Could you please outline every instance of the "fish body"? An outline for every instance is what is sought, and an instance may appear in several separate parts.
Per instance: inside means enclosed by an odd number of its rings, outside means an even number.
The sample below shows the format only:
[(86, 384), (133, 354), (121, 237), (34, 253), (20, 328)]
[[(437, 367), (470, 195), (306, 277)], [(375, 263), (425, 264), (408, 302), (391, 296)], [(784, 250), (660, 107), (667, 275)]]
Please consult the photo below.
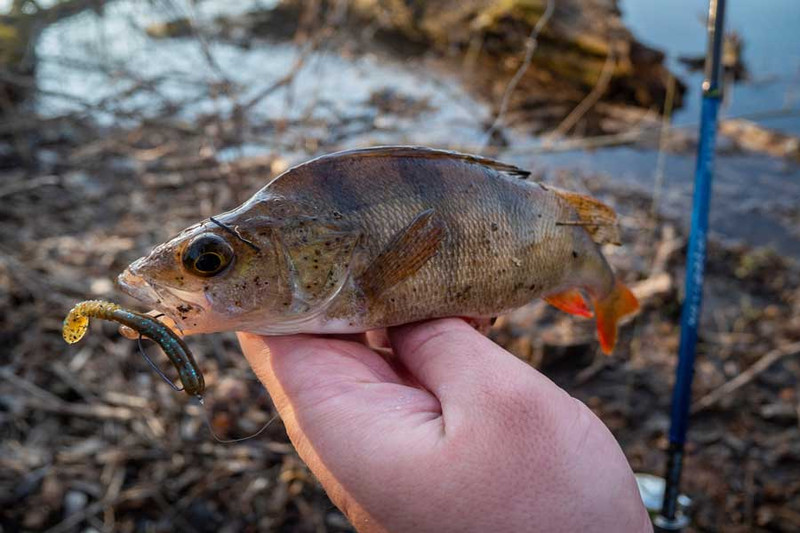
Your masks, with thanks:
[(569, 312), (586, 316), (592, 315), (578, 290), (585, 290), (593, 300), (603, 347), (607, 352), (613, 346), (618, 317), (636, 310), (635, 298), (616, 279), (597, 244), (617, 240), (614, 211), (593, 199), (524, 180), (530, 174), (518, 168), (479, 157), (417, 147), (379, 147), (331, 154), (294, 167), (273, 180), (240, 207), (193, 226), (133, 264), (119, 278), (122, 288), (174, 319), (186, 333), (237, 330), (263, 334), (358, 332), (426, 319), (449, 316), (494, 317), (541, 297)]

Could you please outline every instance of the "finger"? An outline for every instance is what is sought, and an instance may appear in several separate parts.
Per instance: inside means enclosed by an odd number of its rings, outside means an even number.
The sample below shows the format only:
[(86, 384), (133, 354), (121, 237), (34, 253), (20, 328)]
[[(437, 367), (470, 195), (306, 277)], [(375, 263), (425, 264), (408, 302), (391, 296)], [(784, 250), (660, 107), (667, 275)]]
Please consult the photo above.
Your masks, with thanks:
[(293, 402), (312, 402), (325, 395), (334, 384), (349, 386), (353, 384), (378, 383), (384, 382), (397, 383), (402, 382), (387, 362), (362, 344), (335, 338), (303, 335), (266, 337), (239, 332), (239, 339), (245, 355), (257, 376), (271, 390), (279, 386)]
[[(438, 401), (427, 391), (405, 385), (392, 368), (383, 358), (362, 344), (328, 338), (304, 335), (281, 337), (268, 337), (239, 333), (239, 339), (244, 352), (256, 375), (265, 383), (299, 453), (326, 486), (338, 486), (333, 478), (341, 478), (369, 467), (369, 457), (380, 462), (382, 454), (397, 455), (401, 451), (392, 449), (399, 440), (407, 439), (420, 445), (427, 438), (434, 440), (440, 435), (441, 408)], [(329, 471), (333, 477), (329, 480), (323, 478)]]
[[(334, 503), (343, 510), (354, 524), (367, 523), (373, 521), (368, 513), (352, 498), (339, 479), (340, 471), (352, 467), (346, 464), (342, 468), (341, 461), (347, 454), (335, 448), (347, 440), (334, 433), (337, 428), (354, 435), (352, 430), (340, 427), (341, 423), (334, 421), (333, 425), (314, 423), (325, 419), (326, 403), (318, 395), (323, 391), (329, 391), (330, 384), (341, 383), (345, 386), (361, 381), (376, 382), (382, 370), (368, 364), (369, 355), (358, 350), (358, 346), (368, 351), (363, 345), (352, 343), (355, 348), (342, 346), (346, 341), (301, 336), (285, 337), (264, 337), (239, 332), (238, 336), (244, 353), (257, 376), (267, 387), (286, 427), (287, 432), (299, 455), (317, 477)], [(336, 361), (332, 367), (325, 359)], [(343, 390), (340, 395), (349, 396)]]
[(485, 394), (490, 394), (493, 389), (506, 389), (516, 384), (527, 386), (536, 385), (540, 380), (547, 388), (555, 386), (526, 364), (498, 346), (461, 319), (450, 318), (396, 327), (389, 330), (389, 336), (397, 358), (419, 382), (439, 399), (445, 410), (448, 404), (481, 405), (475, 398)]
[(366, 332), (366, 337), (368, 345), (374, 348), (390, 348), (391, 346), (386, 329), (378, 329)]
[(426, 391), (408, 386), (388, 362), (379, 355), (362, 344), (321, 337), (302, 335), (283, 337), (262, 337), (240, 333), (240, 341), (246, 356), (257, 375), (267, 386), (282, 417), (286, 414), (295, 416), (298, 425), (310, 428), (326, 436), (338, 433), (345, 440), (352, 440), (357, 433), (369, 439), (377, 428), (398, 424), (419, 422), (423, 423), (441, 414), (441, 408), (436, 398)]

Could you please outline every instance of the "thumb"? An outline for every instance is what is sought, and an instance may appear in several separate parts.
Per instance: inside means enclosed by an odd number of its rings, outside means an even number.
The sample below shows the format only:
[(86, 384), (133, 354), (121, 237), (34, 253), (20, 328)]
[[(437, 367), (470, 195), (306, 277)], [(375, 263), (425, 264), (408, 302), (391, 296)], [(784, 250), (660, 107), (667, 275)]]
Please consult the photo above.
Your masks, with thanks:
[(497, 416), (497, 402), (518, 391), (526, 405), (540, 407), (572, 402), (571, 397), (547, 378), (524, 362), (502, 348), (461, 319), (449, 318), (395, 327), (389, 330), (389, 337), (397, 359), (421, 385), (431, 392), (440, 401), (445, 422), (453, 422), (467, 418), (480, 419)]
[(333, 338), (303, 335), (268, 337), (240, 333), (239, 338), (244, 353), (257, 376), (267, 387), (279, 413), (290, 430), (301, 430), (306, 437), (326, 442), (334, 437), (345, 440), (368, 439), (380, 427), (403, 422), (402, 418), (411, 413), (440, 413), (438, 402), (426, 391), (406, 386), (392, 367), (383, 358), (363, 344)]
[(286, 427), (288, 434), (300, 456), (319, 479), (333, 501), (360, 530), (370, 530), (375, 524), (351, 494), (375, 493), (386, 486), (391, 475), (383, 471), (391, 462), (386, 458), (399, 455), (410, 441), (423, 447), (439, 438), (438, 426), (429, 422), (442, 416), (437, 399), (426, 391), (405, 385), (389, 364), (376, 353), (360, 343), (332, 338), (299, 335), (283, 337), (268, 337), (239, 333), (239, 339), (244, 353), (257, 376), (266, 386)]

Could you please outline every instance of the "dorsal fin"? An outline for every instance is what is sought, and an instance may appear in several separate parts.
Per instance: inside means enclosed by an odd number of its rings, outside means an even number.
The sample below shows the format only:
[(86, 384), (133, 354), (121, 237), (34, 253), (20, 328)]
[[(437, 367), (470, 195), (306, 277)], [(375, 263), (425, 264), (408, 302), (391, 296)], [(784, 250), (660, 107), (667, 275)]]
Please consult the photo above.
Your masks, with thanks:
[(531, 172), (515, 166), (484, 157), (451, 151), (418, 146), (379, 146), (373, 147), (354, 149), (337, 152), (319, 157), (303, 164), (309, 164), (325, 158), (360, 157), (409, 157), (431, 159), (448, 159), (459, 160), (487, 167), (506, 175), (522, 179), (526, 179), (530, 176)]
[(592, 197), (548, 186), (542, 186), (557, 195), (568, 203), (575, 213), (576, 218), (557, 222), (558, 225), (575, 225), (582, 226), (590, 235), (593, 241), (598, 244), (609, 244), (620, 245), (621, 241), (616, 212), (607, 205)]

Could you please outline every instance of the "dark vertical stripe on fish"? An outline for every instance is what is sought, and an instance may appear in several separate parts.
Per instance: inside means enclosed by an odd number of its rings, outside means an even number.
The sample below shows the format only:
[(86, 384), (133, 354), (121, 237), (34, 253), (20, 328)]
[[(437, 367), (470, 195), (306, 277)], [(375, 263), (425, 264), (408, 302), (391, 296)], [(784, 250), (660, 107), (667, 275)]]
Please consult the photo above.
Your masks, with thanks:
[[(396, 164), (399, 170), (413, 190), (418, 201), (424, 205), (436, 208), (436, 216), (444, 225), (447, 229), (446, 243), (456, 243), (461, 242), (461, 226), (456, 219), (456, 213), (443, 207), (452, 203), (447, 198), (453, 196), (452, 184), (453, 180), (446, 177), (444, 173), (458, 171), (458, 166), (448, 162), (418, 158), (398, 158)], [(437, 258), (438, 263), (443, 267), (447, 277), (446, 283), (452, 287), (456, 286), (459, 263), (458, 251), (451, 245), (445, 245)]]
[(335, 160), (322, 160), (314, 171), (316, 182), (319, 186), (318, 193), (321, 201), (335, 210), (343, 212), (350, 212), (358, 210), (365, 203), (360, 191), (364, 189), (358, 182), (362, 179), (348, 163), (348, 160), (339, 161)]

